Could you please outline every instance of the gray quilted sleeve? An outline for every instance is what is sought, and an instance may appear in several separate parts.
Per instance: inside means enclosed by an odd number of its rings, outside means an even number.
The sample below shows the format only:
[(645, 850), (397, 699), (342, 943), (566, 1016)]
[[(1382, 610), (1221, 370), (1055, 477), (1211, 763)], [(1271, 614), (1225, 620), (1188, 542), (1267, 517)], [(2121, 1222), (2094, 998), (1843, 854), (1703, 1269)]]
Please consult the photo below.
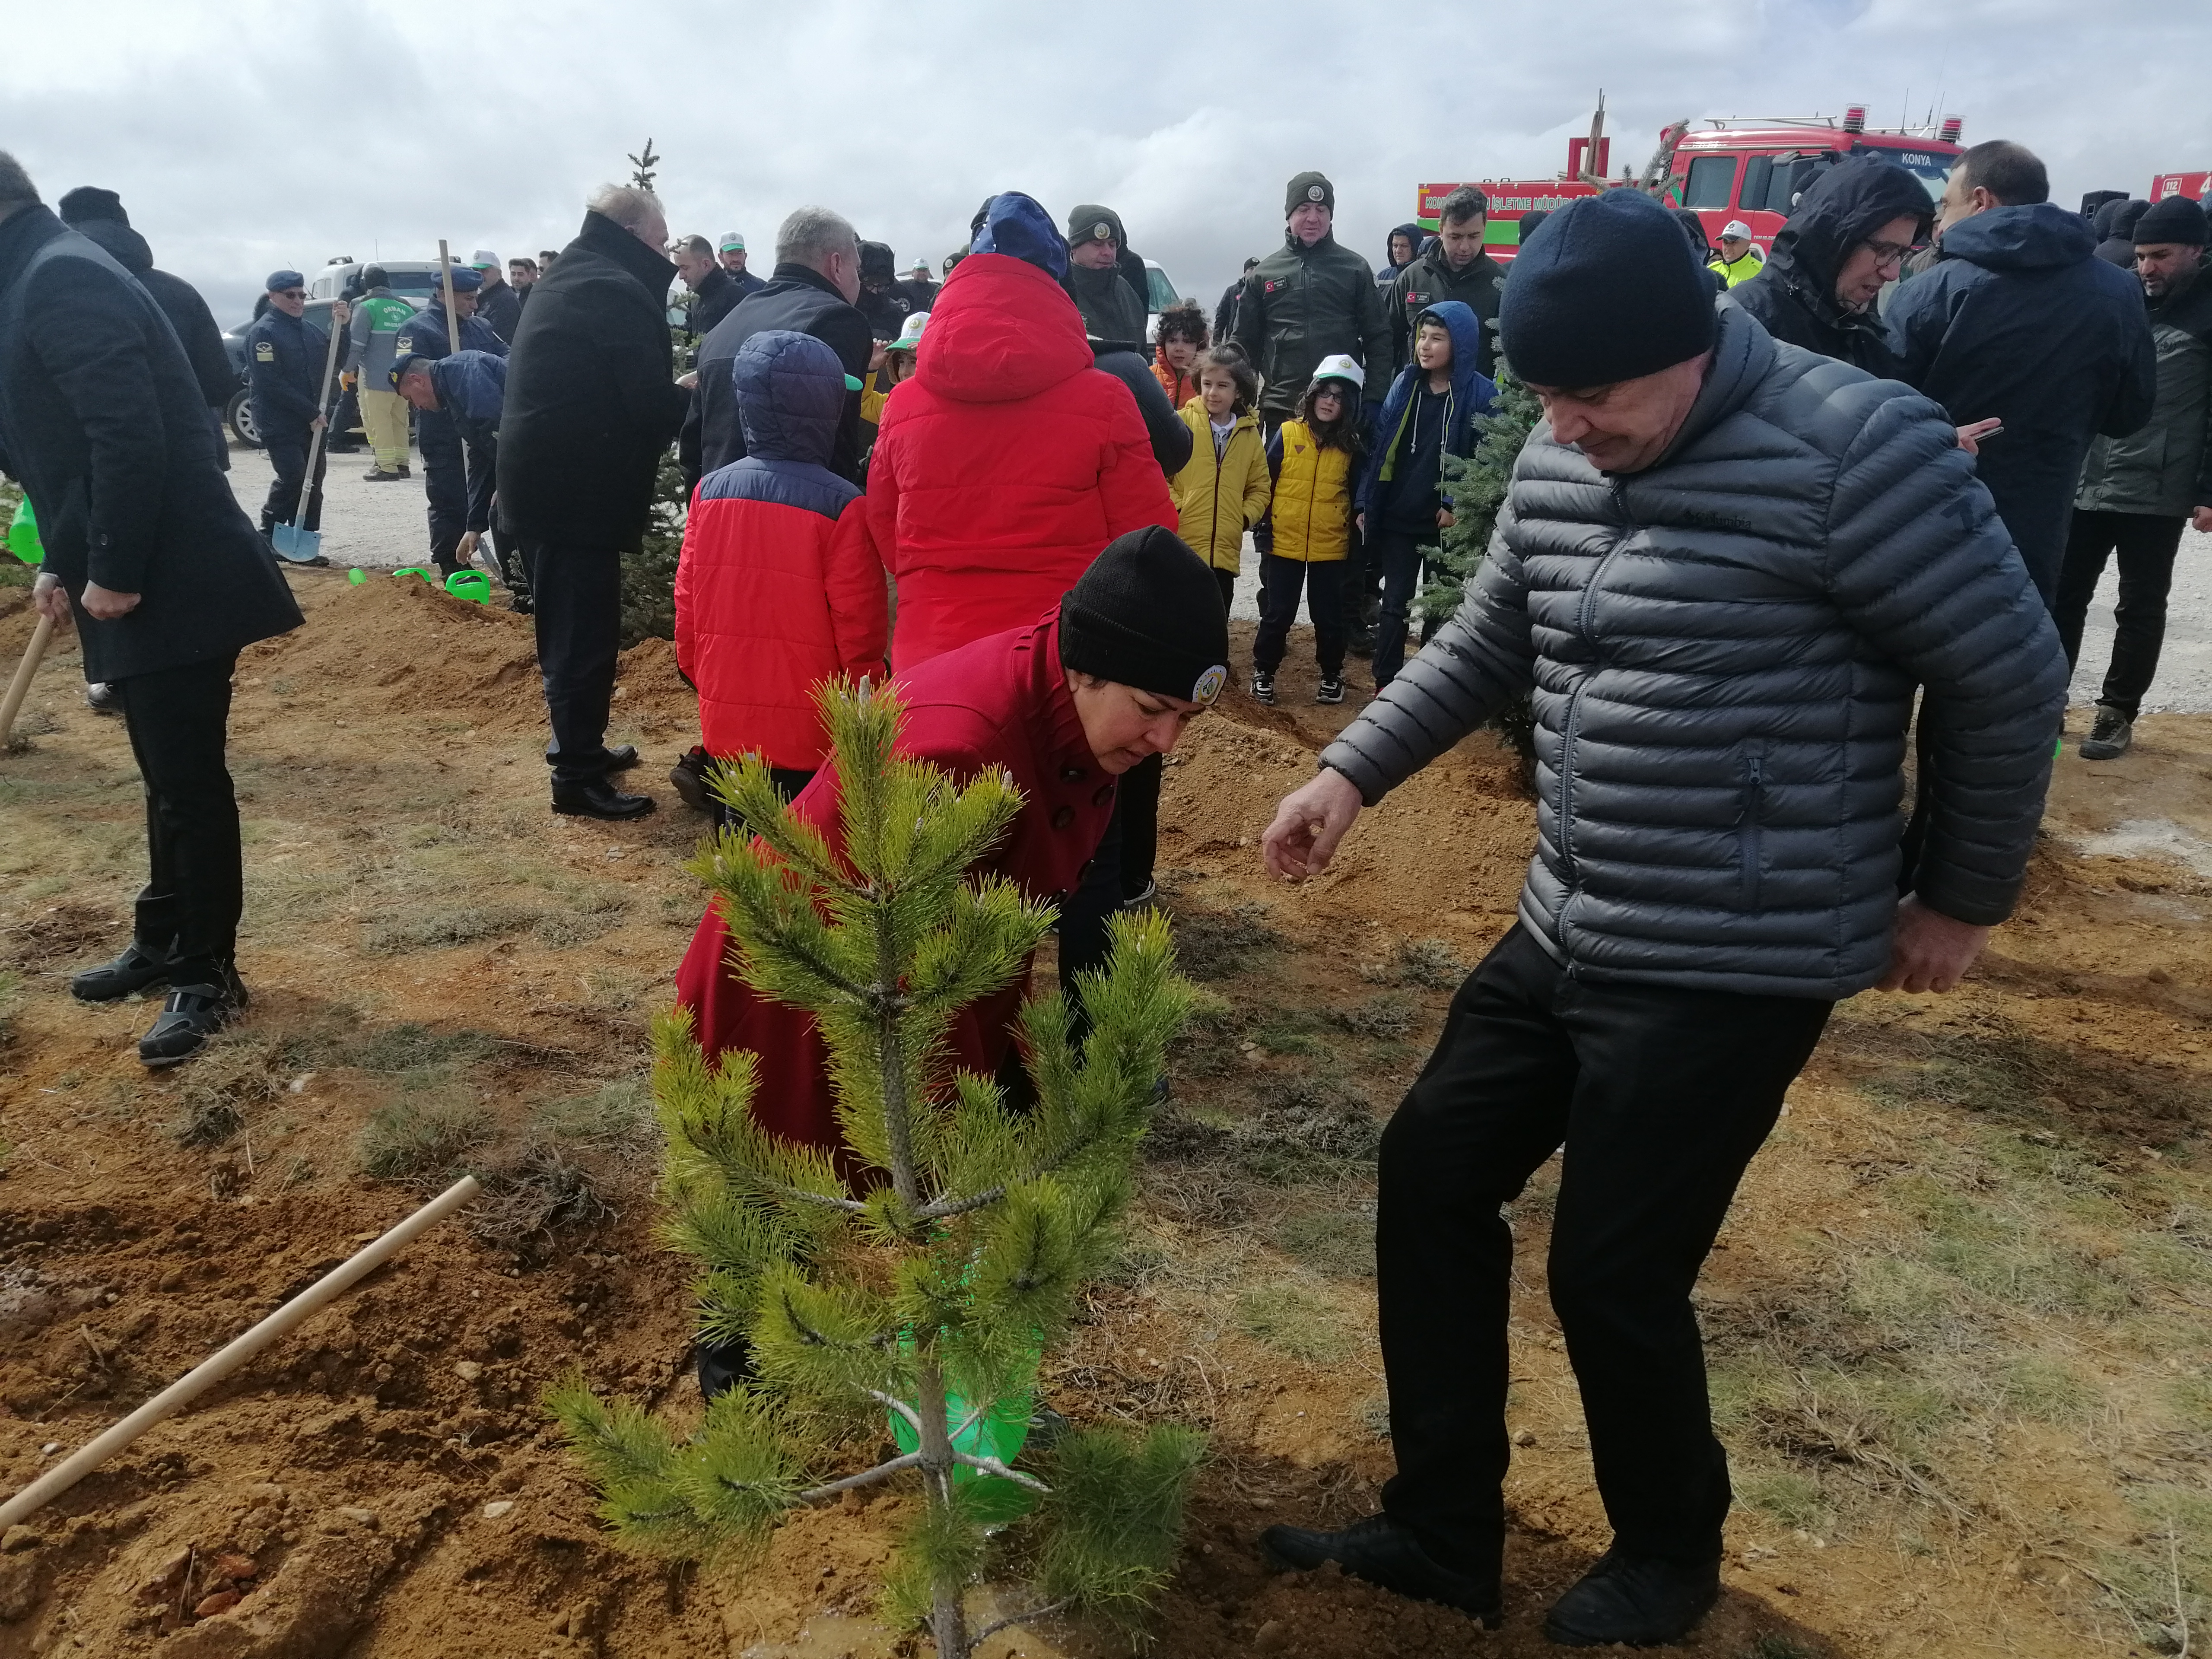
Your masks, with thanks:
[(1923, 684), (1932, 817), (1915, 890), (1930, 907), (1963, 921), (1992, 927), (2010, 915), (2041, 815), (2069, 678), (2057, 633), (1985, 490), (1940, 409), (1921, 398), (1895, 398), (1881, 406), (1843, 458), (1830, 507), (1827, 576), (1833, 598), (1849, 623), (1882, 654), (1908, 668)]
[(1510, 505), (1501, 512), (1499, 523), (1461, 609), (1352, 725), (1322, 751), (1319, 763), (1352, 780), (1370, 806), (1532, 685), (1534, 660), (1522, 565), (1512, 545), (1513, 517)]

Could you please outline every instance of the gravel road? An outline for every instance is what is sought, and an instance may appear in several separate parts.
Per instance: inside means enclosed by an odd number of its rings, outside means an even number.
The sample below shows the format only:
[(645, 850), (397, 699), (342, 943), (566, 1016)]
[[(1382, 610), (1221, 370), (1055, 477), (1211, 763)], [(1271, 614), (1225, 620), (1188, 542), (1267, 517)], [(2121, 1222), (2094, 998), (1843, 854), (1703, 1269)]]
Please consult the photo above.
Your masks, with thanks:
[[(331, 457), (325, 480), (323, 551), (333, 564), (389, 568), (427, 559), (428, 537), (420, 459), (416, 458), (412, 480), (371, 485), (363, 479), (371, 459), (363, 452)], [(2178, 561), (2160, 672), (2145, 705), (2146, 712), (2212, 713), (2212, 538), (2187, 530)], [(2076, 704), (2093, 703), (2110, 654), (2116, 574), (2109, 569), (2090, 613), (2080, 670), (2071, 690)], [(235, 492), (250, 514), (258, 514), (272, 474), (262, 451), (233, 446), (230, 477)], [(1257, 619), (1258, 559), (1248, 539), (1231, 614), (1240, 618)]]

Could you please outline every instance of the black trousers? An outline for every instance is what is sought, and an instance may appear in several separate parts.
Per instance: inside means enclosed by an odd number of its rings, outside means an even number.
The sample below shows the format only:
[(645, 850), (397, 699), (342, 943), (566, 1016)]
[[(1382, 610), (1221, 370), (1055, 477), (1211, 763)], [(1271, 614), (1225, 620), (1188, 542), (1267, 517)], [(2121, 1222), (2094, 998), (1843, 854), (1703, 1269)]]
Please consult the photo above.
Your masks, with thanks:
[(260, 516), (260, 528), (265, 537), (277, 523), (294, 524), (307, 531), (319, 530), (328, 447), (317, 452), (313, 483), (304, 514), (300, 514), (301, 486), (306, 477), (313, 434), (310, 426), (302, 424), (298, 427), (261, 434), (275, 475)]
[(213, 982), (216, 970), (232, 963), (242, 906), (242, 859), (239, 814), (224, 754), (234, 654), (114, 681), (146, 795), (149, 879), (135, 904), (135, 938), (150, 953), (173, 952), (179, 958), (174, 981), (179, 984)]
[(1158, 804), (1164, 776), (1164, 756), (1154, 755), (1124, 774), (1118, 781), (1117, 812), (1121, 822), (1118, 900), (1126, 901), (1138, 898), (1153, 880), (1157, 853)]
[(2161, 651), (2172, 575), (2186, 517), (2076, 509), (2069, 528), (2053, 612), (2071, 669), (2078, 664), (2087, 611), (2109, 557), (2118, 554), (2118, 587), (2112, 653), (2098, 702), (2135, 719), (2153, 682)]
[(420, 411), (416, 435), (422, 456), (431, 559), (446, 574), (460, 567), (457, 551), (462, 534), (472, 528), (481, 532), (489, 528), (496, 469), (496, 444), (486, 433), (465, 432), (453, 418), (441, 410)]
[(1234, 591), (1238, 574), (1235, 571), (1215, 567), (1213, 571), (1220, 593), (1225, 617), (1233, 608)]
[(1422, 544), (1413, 535), (1382, 527), (1368, 538), (1369, 556), (1380, 573), (1382, 586), (1381, 617), (1376, 629), (1372, 663), (1375, 684), (1378, 690), (1388, 685), (1403, 666), (1411, 611), (1424, 564)]
[(1723, 1450), (1711, 1431), (1700, 1333), (1688, 1297), (1745, 1168), (1776, 1121), (1784, 1091), (1810, 1054), (1832, 1008), (1827, 1001), (1640, 986), (1602, 986), (1569, 975), (1517, 922), (1456, 994), (1435, 1051), (1386, 1129), (1381, 1150), (1377, 1248), (1379, 1322), (1398, 1474), (1383, 1488), (1383, 1507), (1445, 1563), (1494, 1568), (1503, 1537), (1512, 1230), (1499, 1211), (1557, 1148), (1566, 1149), (1550, 1239), (1549, 1286), (1582, 1396), (1597, 1483), (1620, 1546), (1633, 1553), (1698, 1562), (1717, 1559), (1730, 1493)]
[(1344, 591), (1352, 569), (1348, 560), (1308, 562), (1269, 554), (1261, 556), (1261, 620), (1254, 647), (1255, 668), (1273, 675), (1283, 660), (1288, 631), (1295, 622), (1303, 591), (1315, 631), (1317, 663), (1324, 678), (1341, 678), (1348, 635)]
[(611, 707), (620, 641), (621, 550), (610, 545), (524, 541), (522, 549), (532, 595), (532, 615), (542, 682), (553, 736), (545, 753), (555, 787), (592, 782), (606, 775), (610, 759), (604, 739)]
[(1076, 994), (1076, 975), (1104, 965), (1109, 950), (1107, 922), (1124, 902), (1122, 872), (1127, 801), (1117, 786), (1117, 799), (1098, 848), (1085, 869), (1078, 888), (1061, 903), (1059, 920), (1059, 976), (1063, 989), (1077, 1004), (1078, 1030), (1086, 1030)]

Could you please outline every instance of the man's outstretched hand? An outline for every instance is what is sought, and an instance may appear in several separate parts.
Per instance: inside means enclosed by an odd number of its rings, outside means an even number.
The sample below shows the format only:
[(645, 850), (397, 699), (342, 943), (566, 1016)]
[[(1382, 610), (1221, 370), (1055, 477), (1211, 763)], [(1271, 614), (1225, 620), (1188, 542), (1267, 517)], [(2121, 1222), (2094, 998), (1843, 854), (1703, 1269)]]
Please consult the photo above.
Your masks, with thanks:
[(1263, 863), (1270, 874), (1286, 879), (1298, 879), (1317, 875), (1328, 867), (1336, 848), (1363, 808), (1358, 789), (1342, 774), (1325, 768), (1311, 781), (1285, 799), (1262, 838)]
[(1890, 968), (1875, 988), (1909, 992), (1948, 992), (1955, 988), (1985, 946), (1991, 929), (1957, 921), (1922, 903), (1916, 895), (1907, 895), (1899, 901), (1896, 912)]

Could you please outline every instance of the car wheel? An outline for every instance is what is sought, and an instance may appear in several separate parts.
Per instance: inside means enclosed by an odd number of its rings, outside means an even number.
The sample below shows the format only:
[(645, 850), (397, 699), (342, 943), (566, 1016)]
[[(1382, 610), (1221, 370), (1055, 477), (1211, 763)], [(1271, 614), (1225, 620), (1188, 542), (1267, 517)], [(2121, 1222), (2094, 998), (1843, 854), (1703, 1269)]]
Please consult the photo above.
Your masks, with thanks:
[(248, 392), (244, 387), (233, 395), (224, 411), (225, 422), (235, 441), (247, 447), (259, 448), (263, 446), (254, 422)]

